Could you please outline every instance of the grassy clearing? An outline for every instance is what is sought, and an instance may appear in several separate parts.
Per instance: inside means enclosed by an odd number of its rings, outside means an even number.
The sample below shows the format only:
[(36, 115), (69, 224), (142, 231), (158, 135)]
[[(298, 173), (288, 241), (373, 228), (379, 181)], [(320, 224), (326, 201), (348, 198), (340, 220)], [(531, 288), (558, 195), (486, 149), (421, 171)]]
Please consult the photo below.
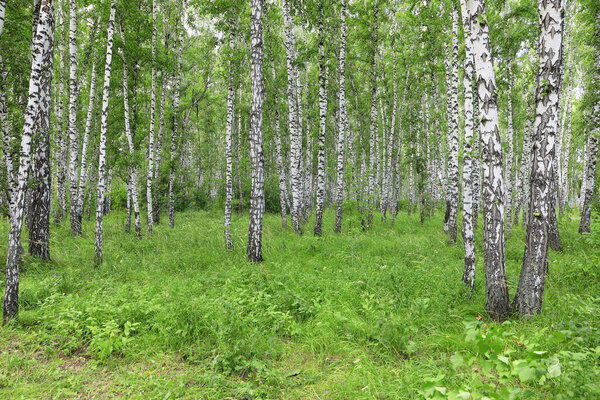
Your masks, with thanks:
[[(93, 267), (93, 225), (87, 222), (83, 239), (70, 237), (67, 225), (53, 228), (52, 262), (44, 263), (26, 257), (22, 277), (21, 312), (17, 321), (0, 330), (0, 399), (126, 398), (131, 399), (315, 399), (484, 398), (600, 398), (600, 235), (578, 236), (576, 220), (561, 221), (564, 252), (552, 253), (543, 314), (539, 317), (497, 325), (486, 319), (481, 258), (478, 262), (476, 293), (470, 298), (461, 285), (463, 245), (447, 246), (440, 215), (420, 226), (417, 217), (402, 216), (393, 228), (378, 223), (369, 233), (362, 233), (357, 218), (349, 217), (343, 235), (332, 234), (333, 214), (325, 215), (325, 237), (298, 236), (281, 228), (277, 214), (265, 217), (264, 264), (254, 265), (244, 261), (247, 217), (234, 217), (235, 252), (224, 251), (221, 212), (189, 212), (177, 216), (177, 228), (171, 231), (164, 222), (156, 228), (154, 237), (138, 240), (122, 232), (123, 214), (109, 214), (105, 224), (105, 263), (98, 269)], [(523, 253), (524, 232), (518, 227), (507, 243), (507, 269), (513, 296)], [(6, 237), (7, 221), (0, 223), (0, 237)], [(6, 243), (0, 241), (0, 259), (6, 256)]]

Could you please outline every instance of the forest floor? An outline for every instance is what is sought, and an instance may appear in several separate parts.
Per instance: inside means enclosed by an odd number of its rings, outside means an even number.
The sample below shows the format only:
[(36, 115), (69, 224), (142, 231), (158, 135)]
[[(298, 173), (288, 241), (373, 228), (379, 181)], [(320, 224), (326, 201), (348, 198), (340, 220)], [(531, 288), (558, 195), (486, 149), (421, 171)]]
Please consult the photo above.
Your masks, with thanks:
[[(551, 253), (543, 314), (526, 320), (515, 317), (502, 324), (492, 323), (486, 315), (480, 238), (478, 244), (477, 281), (474, 296), (469, 296), (462, 284), (463, 242), (448, 246), (440, 213), (421, 226), (416, 216), (401, 215), (393, 228), (378, 221), (370, 232), (362, 232), (356, 216), (347, 215), (342, 235), (332, 233), (333, 214), (326, 214), (324, 238), (313, 237), (310, 224), (302, 237), (281, 228), (279, 215), (266, 215), (264, 235), (264, 263), (257, 265), (245, 262), (247, 217), (233, 216), (234, 252), (224, 250), (221, 211), (178, 213), (176, 229), (170, 230), (166, 215), (152, 237), (139, 240), (123, 232), (124, 213), (113, 213), (105, 219), (105, 263), (99, 268), (93, 268), (93, 223), (86, 222), (84, 237), (71, 238), (67, 224), (52, 227), (52, 262), (41, 262), (25, 256), (21, 283), (20, 314), (16, 321), (0, 329), (0, 399), (402, 399), (406, 398), (599, 399), (600, 391), (600, 223), (595, 222), (592, 235), (577, 235), (577, 221), (567, 217), (560, 222), (564, 251)], [(523, 256), (524, 232), (519, 226), (507, 242), (506, 257), (510, 291), (513, 296)], [(0, 221), (0, 238), (7, 238), (7, 221)], [(0, 259), (6, 259), (6, 241), (0, 241)]]

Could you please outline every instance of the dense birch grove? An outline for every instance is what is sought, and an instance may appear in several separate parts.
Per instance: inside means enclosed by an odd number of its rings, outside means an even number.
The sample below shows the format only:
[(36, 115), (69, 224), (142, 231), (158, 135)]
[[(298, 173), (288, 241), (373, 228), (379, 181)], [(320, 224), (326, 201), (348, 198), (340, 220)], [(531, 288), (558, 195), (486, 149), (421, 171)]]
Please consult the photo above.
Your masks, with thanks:
[[(506, 2), (481, 0), (403, 2), (398, 0), (334, 1), (251, 0), (246, 1), (102, 0), (32, 0), (20, 6), (1, 0), (0, 7), (0, 130), (2, 137), (0, 211), (9, 222), (3, 322), (17, 317), (20, 268), (25, 247), (33, 258), (51, 259), (56, 224), (69, 224), (72, 235), (91, 240), (84, 223), (95, 212), (95, 253), (86, 257), (100, 269), (111, 254), (104, 251), (104, 215), (124, 211), (123, 230), (143, 242), (162, 224), (161, 213), (168, 213), (169, 228), (178, 228), (176, 214), (189, 209), (223, 213), (224, 251), (245, 247), (248, 261), (263, 262), (270, 235), (263, 235), (263, 215), (279, 213), (282, 227), (301, 235), (342, 235), (356, 227), (367, 234), (377, 224), (406, 225), (404, 215), (419, 214), (421, 224), (441, 214), (448, 245), (464, 248), (464, 290), (472, 294), (478, 273), (483, 275), (489, 317), (502, 321), (514, 311), (526, 315), (542, 313), (545, 280), (552, 272), (548, 249), (561, 250), (560, 221), (577, 218), (581, 235), (590, 233), (599, 210), (597, 164), (600, 129), (600, 17), (598, 4), (589, 0), (518, 0)], [(527, 230), (517, 288), (508, 287), (505, 242), (520, 223)], [(231, 225), (241, 220), (248, 224), (247, 237), (235, 236)]]

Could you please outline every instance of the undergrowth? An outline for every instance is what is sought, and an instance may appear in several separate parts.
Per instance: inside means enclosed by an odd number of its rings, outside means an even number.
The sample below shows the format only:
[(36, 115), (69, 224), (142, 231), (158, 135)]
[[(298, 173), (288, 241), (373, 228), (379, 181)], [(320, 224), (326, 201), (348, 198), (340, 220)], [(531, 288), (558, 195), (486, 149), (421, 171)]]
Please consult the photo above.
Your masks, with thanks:
[[(414, 398), (437, 399), (600, 399), (600, 234), (577, 235), (577, 221), (566, 218), (560, 222), (564, 252), (551, 254), (543, 314), (537, 317), (494, 323), (486, 317), (480, 241), (476, 290), (471, 297), (461, 284), (463, 245), (447, 246), (440, 214), (421, 225), (416, 216), (401, 215), (394, 227), (377, 222), (370, 232), (362, 232), (358, 216), (347, 214), (342, 235), (332, 233), (333, 215), (327, 213), (323, 238), (313, 237), (308, 224), (302, 237), (281, 228), (278, 215), (266, 215), (264, 238), (265, 263), (257, 265), (244, 261), (247, 217), (235, 216), (233, 227), (235, 251), (225, 251), (220, 212), (179, 213), (174, 231), (163, 223), (155, 228), (154, 236), (139, 240), (123, 232), (124, 214), (114, 213), (105, 218), (105, 262), (98, 268), (93, 268), (93, 224), (86, 223), (84, 237), (71, 238), (67, 224), (52, 227), (52, 262), (44, 262), (24, 257), (19, 318), (0, 330), (0, 399), (128, 398), (149, 399), (393, 399)], [(509, 286), (514, 295), (523, 253), (524, 232), (516, 226), (506, 251)], [(0, 237), (6, 237), (7, 222), (0, 223)], [(6, 256), (6, 243), (0, 241), (0, 259)]]

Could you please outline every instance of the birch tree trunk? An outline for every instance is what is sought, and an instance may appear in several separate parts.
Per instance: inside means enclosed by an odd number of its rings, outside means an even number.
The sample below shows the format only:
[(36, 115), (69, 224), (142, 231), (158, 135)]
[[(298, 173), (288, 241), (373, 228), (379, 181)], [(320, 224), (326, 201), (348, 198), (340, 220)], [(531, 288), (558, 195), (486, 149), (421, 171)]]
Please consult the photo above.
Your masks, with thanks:
[(583, 198), (583, 203), (581, 209), (581, 218), (579, 228), (579, 233), (590, 233), (591, 209), (594, 191), (594, 183), (598, 154), (598, 137), (595, 137), (598, 133), (600, 125), (598, 119), (598, 113), (600, 113), (600, 109), (597, 102), (595, 109), (596, 116), (591, 118), (596, 118), (595, 125), (595, 132), (590, 132), (587, 139), (587, 144), (588, 148), (585, 172), (584, 176), (585, 182), (585, 190)]
[(251, 0), (251, 76), (252, 96), (250, 120), (250, 152), (252, 164), (252, 182), (250, 208), (250, 218), (247, 251), (248, 260), (252, 262), (259, 262), (263, 261), (262, 250), (262, 227), (264, 207), (264, 163), (262, 133), (262, 115), (264, 95), (263, 88), (263, 41), (262, 22), (263, 0)]
[[(33, 145), (34, 149), (33, 161), (31, 165), (32, 178), (34, 187), (29, 189), (31, 195), (28, 214), (29, 222), (29, 253), (33, 256), (46, 260), (50, 260), (50, 210), (51, 188), (50, 155), (50, 125), (52, 78), (52, 60), (46, 69), (45, 67), (40, 75), (39, 90), (39, 106), (34, 127)], [(50, 58), (53, 59), (53, 40), (51, 40), (49, 49), (47, 49)]]
[(450, 243), (455, 243), (457, 236), (457, 217), (459, 190), (459, 182), (458, 177), (459, 173), (458, 160), (458, 131), (459, 127), (458, 114), (458, 16), (458, 12), (454, 6), (451, 11), (452, 21), (452, 58), (451, 56), (452, 69), (449, 99), (450, 105), (449, 109), (450, 115), (448, 116), (450, 133), (448, 147), (449, 147), (448, 166), (448, 212), (447, 226)]
[(156, 18), (157, 9), (156, 0), (152, 0), (152, 64), (150, 118), (150, 124), (148, 140), (148, 160), (147, 183), (146, 187), (147, 193), (147, 207), (148, 229), (149, 235), (152, 235), (153, 225), (153, 187), (154, 177), (155, 123), (156, 97), (156, 56), (157, 16)]
[(523, 221), (526, 221), (526, 216), (527, 204), (530, 180), (529, 172), (531, 171), (531, 158), (532, 136), (532, 118), (528, 117), (525, 123), (523, 148), (522, 149), (521, 159), (519, 172), (521, 184), (519, 188), (518, 199), (515, 206), (514, 222), (516, 226), (519, 222), (520, 211), (522, 207), (523, 215)]
[[(287, 214), (288, 204), (287, 183), (285, 169), (285, 163), (283, 158), (283, 154), (281, 136), (280, 118), (278, 104), (278, 92), (277, 88), (274, 88), (274, 120), (275, 128), (274, 137), (276, 156), (276, 160), (278, 172), (278, 177), (280, 200), (282, 228), (287, 228)], [(277, 81), (276, 77), (275, 62), (271, 53), (271, 60), (272, 78), (275, 83)]]
[(508, 152), (506, 159), (505, 173), (506, 191), (506, 219), (505, 223), (506, 229), (506, 236), (510, 237), (512, 233), (512, 224), (511, 222), (512, 216), (514, 177), (513, 167), (514, 161), (514, 140), (513, 117), (512, 86), (513, 88), (512, 75), (512, 60), (508, 60), (508, 86), (507, 119), (507, 129), (506, 136)]
[[(106, 146), (108, 127), (108, 118), (110, 91), (110, 86), (111, 70), (112, 64), (115, 15), (116, 8), (115, 4), (115, 0), (111, 0), (110, 9), (110, 16), (108, 21), (107, 34), (107, 42), (104, 77), (102, 101), (102, 106), (101, 127), (98, 150), (98, 175), (97, 192), (96, 215), (95, 254), (95, 263), (97, 267), (102, 263), (103, 255), (103, 223), (107, 175), (106, 158)], [(150, 214), (152, 209), (150, 208)]]
[(181, 80), (183, 56), (184, 23), (187, 6), (187, 0), (183, 0), (181, 4), (179, 24), (178, 43), (179, 47), (178, 49), (177, 62), (178, 68), (173, 106), (174, 115), (172, 129), (170, 149), (169, 181), (168, 192), (168, 202), (170, 227), (174, 229), (175, 223), (175, 198), (174, 193), (175, 171), (175, 164), (177, 149), (177, 141), (179, 140), (180, 132), (184, 127), (184, 123), (181, 119), (180, 101), (181, 95)]
[(11, 129), (8, 117), (8, 110), (6, 100), (6, 92), (5, 83), (7, 74), (4, 71), (2, 56), (0, 56), (0, 123), (2, 127), (2, 142), (4, 158), (4, 162), (6, 170), (7, 196), (9, 218), (13, 211), (13, 202), (16, 185), (14, 170), (13, 159), (11, 149)]
[[(138, 180), (138, 171), (135, 159), (135, 151), (133, 139), (133, 134), (131, 126), (130, 117), (129, 91), (128, 76), (128, 66), (124, 47), (122, 50), (123, 72), (122, 83), (124, 114), (125, 131), (128, 147), (129, 154), (128, 169), (128, 191), (131, 197), (131, 204), (133, 207), (135, 231), (137, 237), (141, 237), (141, 224), (139, 203)], [(123, 45), (126, 43), (123, 25), (120, 25), (120, 32)]]
[(560, 189), (559, 194), (559, 211), (560, 215), (564, 215), (564, 209), (569, 199), (569, 189), (568, 180), (570, 160), (570, 152), (572, 128), (572, 82), (573, 78), (571, 76), (564, 107), (564, 116), (562, 124), (563, 134), (562, 132), (561, 137), (563, 152), (559, 155), (561, 158), (559, 180)]
[(476, 83), (480, 120), (480, 132), (483, 149), (483, 188), (484, 210), (484, 265), (486, 281), (486, 310), (491, 317), (497, 320), (503, 320), (509, 308), (508, 290), (505, 270), (504, 237), (504, 189), (502, 171), (501, 141), (498, 125), (497, 93), (492, 58), (489, 31), (483, 0), (467, 0), (467, 10), (471, 24), (476, 72)]
[[(581, 212), (581, 219), (579, 229), (579, 233), (590, 232), (591, 208), (593, 197), (598, 154), (598, 143), (600, 135), (600, 32), (600, 9), (596, 15), (594, 36), (595, 40), (594, 47), (595, 64), (592, 78), (593, 82), (590, 86), (594, 91), (591, 95), (594, 102), (589, 124), (590, 124), (587, 142), (587, 157), (582, 190), (584, 190)], [(566, 157), (569, 157), (567, 152)]]
[(292, 203), (291, 215), (292, 219), (292, 224), (296, 233), (301, 234), (300, 214), (301, 200), (301, 156), (302, 140), (299, 126), (298, 109), (296, 89), (297, 69), (295, 65), (294, 66), (296, 49), (295, 39), (293, 31), (293, 22), (290, 7), (290, 0), (284, 0), (284, 5), (283, 9), (284, 13), (285, 29), (286, 40), (285, 41), (288, 78), (288, 110), (289, 108), (288, 120), (290, 135), (290, 175), (291, 181)]
[(375, 1), (373, 19), (373, 52), (371, 62), (371, 109), (369, 135), (369, 156), (367, 204), (367, 219), (366, 223), (367, 227), (371, 227), (373, 222), (373, 211), (375, 204), (375, 185), (377, 154), (376, 144), (378, 111), (377, 104), (377, 64), (378, 42), (378, 16), (379, 10), (377, 2)]
[(19, 274), (21, 259), (21, 231), (23, 220), (25, 195), (30, 164), (30, 158), (31, 142), (35, 127), (36, 118), (41, 108), (49, 107), (49, 96), (41, 100), (41, 85), (45, 70), (52, 70), (53, 58), (52, 54), (54, 30), (54, 5), (53, 0), (41, 0), (39, 19), (33, 41), (32, 50), (33, 55), (27, 105), (25, 113), (23, 130), (21, 140), (19, 166), (17, 174), (17, 185), (14, 195), (7, 250), (6, 280), (3, 303), (3, 320), (4, 324), (17, 315), (18, 309), (19, 283)]
[(513, 306), (516, 310), (525, 315), (541, 313), (546, 273), (548, 269), (548, 249), (550, 208), (555, 145), (555, 141), (558, 125), (558, 103), (559, 97), (562, 30), (562, 12), (560, 2), (548, 0), (539, 0), (538, 5), (540, 26), (539, 47), (539, 62), (538, 83), (536, 98), (535, 136), (533, 142), (533, 157), (531, 177), (531, 190), (525, 251), (518, 287)]
[(79, 145), (77, 126), (77, 96), (78, 92), (77, 83), (77, 44), (76, 40), (77, 30), (77, 0), (70, 0), (69, 23), (69, 55), (70, 59), (69, 80), (69, 112), (68, 121), (69, 143), (69, 162), (68, 166), (70, 197), (70, 209), (71, 231), (72, 235), (76, 236), (81, 235), (81, 223), (77, 217), (77, 204), (78, 176), (77, 172)]
[(63, 124), (64, 104), (63, 100), (64, 96), (64, 88), (65, 72), (67, 68), (64, 45), (67, 40), (67, 32), (64, 21), (65, 20), (62, 8), (62, 1), (58, 1), (58, 26), (62, 26), (62, 32), (58, 48), (59, 52), (58, 56), (60, 60), (59, 77), (59, 87), (57, 100), (59, 104), (57, 112), (58, 133), (57, 144), (57, 207), (54, 220), (56, 224), (61, 223), (66, 214), (66, 192), (67, 170), (67, 138), (65, 130), (66, 128)]
[(5, 20), (6, 2), (6, 0), (0, 0), (0, 37), (1, 37), (3, 32)]
[(327, 84), (325, 60), (325, 48), (324, 19), (323, 10), (321, 7), (321, 12), (319, 24), (319, 123), (319, 132), (317, 162), (317, 187), (316, 210), (316, 220), (314, 230), (315, 236), (321, 236), (322, 232), (322, 223), (325, 201), (325, 145), (326, 135), (327, 113)]
[(466, 0), (461, 0), (461, 10), (463, 18), (463, 23), (465, 43), (465, 55), (463, 81), (464, 91), (464, 136), (463, 177), (463, 238), (465, 249), (463, 282), (467, 285), (472, 293), (474, 289), (476, 260), (474, 242), (473, 199), (474, 184), (472, 171), (473, 167), (473, 158), (478, 156), (474, 154), (473, 115), (473, 86), (474, 64), (471, 30), (471, 22), (468, 16), (466, 5)]
[(232, 135), (234, 119), (234, 105), (235, 97), (233, 61), (235, 37), (234, 26), (233, 21), (230, 25), (229, 50), (230, 50), (229, 59), (228, 89), (227, 106), (226, 136), (225, 143), (226, 173), (226, 190), (225, 207), (224, 228), (226, 248), (233, 251), (233, 243), (230, 230), (232, 209), (233, 189), (232, 164)]
[(334, 232), (341, 233), (343, 213), (344, 187), (344, 155), (345, 135), (347, 127), (347, 121), (345, 71), (345, 53), (347, 37), (346, 17), (347, 9), (347, 5), (346, 0), (341, 0), (340, 23), (340, 43), (338, 65), (339, 85), (338, 102), (339, 100), (338, 123), (337, 154), (337, 172), (336, 195), (336, 215)]

